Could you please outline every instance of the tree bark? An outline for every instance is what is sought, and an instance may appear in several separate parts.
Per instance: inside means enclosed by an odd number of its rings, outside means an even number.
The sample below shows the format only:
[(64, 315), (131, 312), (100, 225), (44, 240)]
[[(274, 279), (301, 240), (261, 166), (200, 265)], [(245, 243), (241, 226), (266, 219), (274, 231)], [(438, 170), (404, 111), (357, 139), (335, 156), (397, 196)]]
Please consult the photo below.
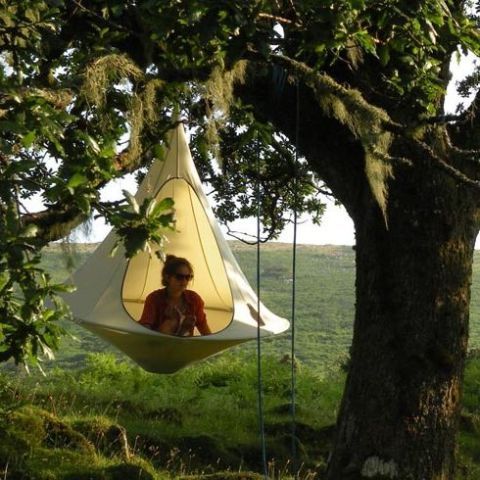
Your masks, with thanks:
[(478, 229), (478, 214), (475, 201), (469, 193), (444, 174), (435, 170), (412, 169), (397, 173), (390, 186), (387, 229), (378, 207), (367, 198), (361, 213), (354, 218), (356, 229), (356, 311), (350, 366), (338, 421), (336, 438), (328, 468), (328, 480), (353, 480), (365, 478), (415, 480), (453, 480), (455, 465), (455, 439), (460, 407), (462, 378), (467, 348), (470, 292), (474, 244)]

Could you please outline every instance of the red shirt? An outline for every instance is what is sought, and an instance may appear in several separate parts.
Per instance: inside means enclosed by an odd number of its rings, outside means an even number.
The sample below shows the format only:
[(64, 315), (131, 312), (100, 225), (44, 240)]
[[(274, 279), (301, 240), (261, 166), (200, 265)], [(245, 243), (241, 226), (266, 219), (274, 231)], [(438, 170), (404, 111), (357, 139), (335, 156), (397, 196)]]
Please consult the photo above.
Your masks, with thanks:
[[(169, 306), (165, 287), (150, 293), (146, 298), (142, 315), (139, 321), (139, 323), (151, 329), (165, 333), (174, 333), (162, 331), (162, 328), (168, 319), (166, 312)], [(184, 328), (179, 335), (186, 336), (193, 336), (195, 326), (201, 334), (209, 333), (206, 316), (204, 309), (204, 303), (201, 297), (195, 292), (191, 290), (186, 290), (182, 293), (185, 306), (184, 318), (186, 323)]]

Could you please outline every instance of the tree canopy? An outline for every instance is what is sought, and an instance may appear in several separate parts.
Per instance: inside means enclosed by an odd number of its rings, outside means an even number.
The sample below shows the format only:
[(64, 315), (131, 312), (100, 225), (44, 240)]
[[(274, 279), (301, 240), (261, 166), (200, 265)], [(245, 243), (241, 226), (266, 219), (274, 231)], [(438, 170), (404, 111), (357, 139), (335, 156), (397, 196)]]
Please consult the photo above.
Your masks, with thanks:
[[(364, 335), (381, 325), (385, 335), (393, 331), (399, 343), (411, 351), (404, 332), (417, 331), (407, 338), (430, 358), (429, 335), (435, 335), (434, 360), (422, 372), (436, 364), (435, 381), (448, 382), (439, 372), (450, 362), (457, 377), (461, 376), (468, 327), (468, 264), (479, 225), (478, 196), (479, 190), (477, 98), (468, 108), (446, 116), (443, 107), (452, 61), (462, 53), (480, 53), (476, 3), (462, 0), (338, 0), (248, 0), (237, 2), (226, 0), (0, 0), (0, 313), (0, 359), (33, 360), (56, 346), (59, 330), (55, 321), (66, 313), (56, 295), (67, 287), (53, 284), (39, 265), (41, 250), (48, 242), (60, 239), (93, 214), (104, 216), (118, 231), (130, 256), (153, 241), (161, 242), (161, 228), (172, 227), (171, 205), (137, 204), (128, 194), (122, 202), (103, 202), (98, 191), (111, 180), (136, 171), (139, 179), (154, 159), (162, 158), (165, 134), (180, 116), (192, 130), (192, 148), (200, 176), (211, 185), (219, 218), (227, 222), (256, 212), (255, 184), (260, 184), (264, 240), (275, 237), (289, 221), (292, 208), (320, 220), (324, 208), (318, 193), (328, 193), (344, 205), (354, 222), (357, 234), (357, 313), (348, 396), (366, 353)], [(459, 327), (455, 339), (445, 339), (434, 325), (438, 317)], [(466, 96), (477, 89), (480, 76), (477, 70), (460, 85), (459, 92)], [(408, 326), (410, 302), (401, 299), (415, 299), (421, 321)], [(24, 202), (34, 197), (42, 199), (44, 211), (30, 212)], [(391, 367), (389, 354), (379, 335), (378, 349), (370, 348)], [(411, 249), (417, 249), (426, 261), (423, 271), (412, 261)], [(396, 365), (393, 383), (400, 389), (402, 374)], [(442, 269), (458, 269), (451, 277), (439, 275)], [(437, 293), (419, 296), (426, 285)], [(419, 377), (414, 389), (417, 393), (426, 380)], [(395, 317), (398, 331), (387, 323)], [(445, 391), (439, 382), (431, 389)]]

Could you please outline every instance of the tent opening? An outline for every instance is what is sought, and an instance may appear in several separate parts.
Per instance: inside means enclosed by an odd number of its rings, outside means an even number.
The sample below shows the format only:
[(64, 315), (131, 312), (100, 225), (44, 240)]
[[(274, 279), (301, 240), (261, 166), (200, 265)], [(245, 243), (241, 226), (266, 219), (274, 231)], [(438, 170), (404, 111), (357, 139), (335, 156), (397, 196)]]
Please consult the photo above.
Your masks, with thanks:
[[(158, 202), (167, 197), (175, 198), (176, 230), (166, 234), (167, 240), (164, 250), (164, 254), (171, 254), (188, 259), (194, 267), (194, 279), (189, 287), (197, 292), (205, 302), (205, 309), (209, 325), (213, 334), (227, 328), (233, 318), (233, 301), (231, 289), (220, 250), (203, 207), (196, 193), (190, 184), (184, 178), (172, 178), (165, 182), (155, 197)], [(142, 313), (145, 299), (149, 293), (162, 287), (161, 282), (161, 273), (164, 263), (155, 255), (142, 252), (130, 260), (124, 276), (122, 288), (122, 304), (132, 319), (138, 321)]]

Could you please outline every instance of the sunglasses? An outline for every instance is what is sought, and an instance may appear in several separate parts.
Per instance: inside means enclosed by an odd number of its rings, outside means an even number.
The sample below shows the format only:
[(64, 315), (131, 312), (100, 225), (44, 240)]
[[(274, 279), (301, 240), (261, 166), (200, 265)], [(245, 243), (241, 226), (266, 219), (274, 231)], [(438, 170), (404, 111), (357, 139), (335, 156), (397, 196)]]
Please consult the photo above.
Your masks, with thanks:
[(178, 281), (187, 280), (185, 281), (190, 281), (193, 279), (193, 275), (192, 274), (188, 274), (174, 273), (173, 275)]

